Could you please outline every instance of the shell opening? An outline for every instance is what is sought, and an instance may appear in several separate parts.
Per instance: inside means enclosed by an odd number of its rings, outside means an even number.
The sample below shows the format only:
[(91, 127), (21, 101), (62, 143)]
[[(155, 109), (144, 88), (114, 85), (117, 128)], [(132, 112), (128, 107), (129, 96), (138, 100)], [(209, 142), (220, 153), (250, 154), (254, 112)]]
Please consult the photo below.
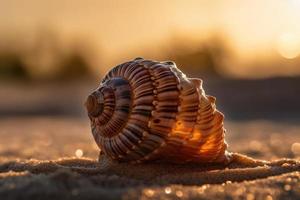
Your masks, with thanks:
[(102, 93), (98, 91), (97, 91), (88, 96), (88, 97), (85, 103), (86, 108), (89, 116), (96, 118), (97, 117), (103, 112), (104, 106), (104, 98)]

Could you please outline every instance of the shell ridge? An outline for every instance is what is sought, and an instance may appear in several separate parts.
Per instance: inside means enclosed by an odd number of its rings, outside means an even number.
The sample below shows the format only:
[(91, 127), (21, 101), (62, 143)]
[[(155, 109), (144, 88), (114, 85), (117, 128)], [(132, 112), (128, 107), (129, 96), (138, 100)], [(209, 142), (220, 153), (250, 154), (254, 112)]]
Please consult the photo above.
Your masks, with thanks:
[(226, 153), (225, 131), (223, 123), (224, 117), (222, 113), (216, 109), (216, 98), (206, 94), (202, 86), (202, 80), (197, 78), (189, 78), (178, 68), (174, 62), (168, 61), (161, 62), (136, 58), (135, 60), (126, 62), (117, 66), (109, 71), (105, 76), (97, 90), (103, 93), (102, 97), (97, 96), (99, 106), (104, 105), (97, 110), (93, 110), (95, 96), (90, 98), (90, 115), (92, 134), (97, 144), (108, 156), (117, 161), (137, 163), (150, 160), (159, 159), (177, 163), (192, 162), (202, 163), (205, 162), (222, 162), (228, 157)]

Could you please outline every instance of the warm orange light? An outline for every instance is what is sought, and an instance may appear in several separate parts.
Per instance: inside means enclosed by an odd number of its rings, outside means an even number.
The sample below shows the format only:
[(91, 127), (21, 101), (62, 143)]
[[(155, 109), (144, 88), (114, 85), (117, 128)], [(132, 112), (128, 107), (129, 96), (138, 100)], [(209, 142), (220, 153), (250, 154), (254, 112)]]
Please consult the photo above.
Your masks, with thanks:
[(300, 37), (294, 34), (290, 33), (285, 33), (279, 36), (277, 43), (277, 50), (280, 55), (285, 58), (290, 59), (296, 58), (300, 53)]

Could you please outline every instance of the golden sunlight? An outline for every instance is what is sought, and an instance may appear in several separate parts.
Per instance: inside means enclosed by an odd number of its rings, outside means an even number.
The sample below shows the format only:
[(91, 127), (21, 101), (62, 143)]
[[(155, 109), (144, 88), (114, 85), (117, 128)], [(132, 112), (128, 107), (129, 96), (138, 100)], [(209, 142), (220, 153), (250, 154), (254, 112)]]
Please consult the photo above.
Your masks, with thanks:
[(291, 33), (285, 33), (281, 35), (280, 35), (277, 42), (277, 50), (280, 55), (285, 58), (290, 59), (296, 58), (300, 53), (300, 38), (298, 35)]

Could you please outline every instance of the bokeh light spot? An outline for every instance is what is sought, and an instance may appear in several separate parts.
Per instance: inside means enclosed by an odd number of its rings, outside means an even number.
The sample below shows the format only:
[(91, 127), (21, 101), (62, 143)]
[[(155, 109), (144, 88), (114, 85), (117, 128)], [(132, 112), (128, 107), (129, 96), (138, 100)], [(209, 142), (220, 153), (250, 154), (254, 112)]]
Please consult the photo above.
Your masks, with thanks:
[(292, 153), (298, 156), (300, 156), (300, 143), (293, 143), (291, 147), (291, 151), (294, 152)]
[(285, 192), (286, 191), (290, 191), (292, 189), (291, 186), (292, 185), (286, 184), (284, 187)]
[(176, 191), (176, 196), (180, 198), (181, 197), (183, 196), (183, 192), (181, 190), (177, 190), (179, 191)]
[(154, 194), (155, 193), (154, 190), (150, 189), (146, 189), (144, 192), (147, 197), (152, 197)]
[(77, 149), (75, 152), (75, 154), (77, 158), (81, 158), (83, 155), (83, 151), (81, 149)]
[(166, 187), (165, 189), (165, 193), (168, 194), (170, 194), (172, 191), (170, 187)]

